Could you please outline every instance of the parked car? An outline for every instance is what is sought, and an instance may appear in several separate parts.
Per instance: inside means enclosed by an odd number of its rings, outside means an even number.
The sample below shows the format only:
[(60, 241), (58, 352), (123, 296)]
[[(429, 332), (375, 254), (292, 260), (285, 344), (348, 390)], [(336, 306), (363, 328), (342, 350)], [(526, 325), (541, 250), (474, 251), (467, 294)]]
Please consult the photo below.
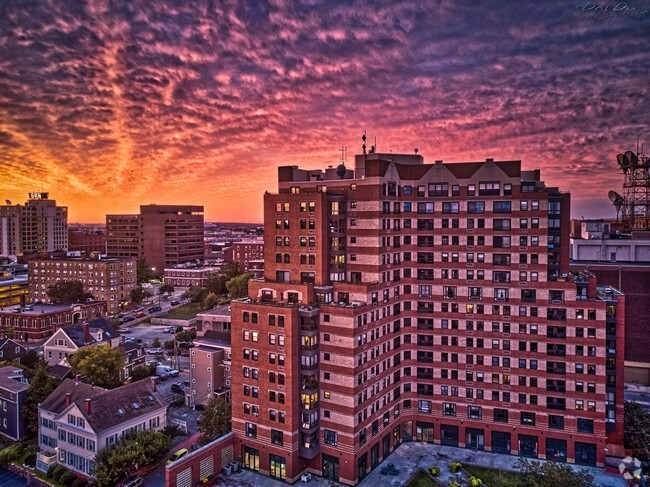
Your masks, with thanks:
[(127, 316), (123, 318), (123, 323), (124, 323), (136, 320), (135, 319), (135, 317), (133, 316)]
[(194, 407), (195, 410), (198, 411), (204, 411), (206, 408), (206, 406), (202, 404), (196, 404)]
[(124, 328), (123, 327), (120, 331), (121, 334), (128, 334), (132, 332), (132, 329), (128, 327)]
[(137, 312), (135, 315), (136, 318), (141, 318), (147, 315), (146, 314), (144, 311), (139, 311), (141, 312)]
[(185, 329), (181, 326), (176, 326), (175, 328), (175, 332), (177, 333), (184, 330)]
[(134, 310), (135, 314), (136, 313), (144, 311), (145, 308), (144, 307), (140, 307)]
[(162, 310), (161, 306), (154, 306), (148, 309), (149, 313), (151, 313), (158, 312)]
[(175, 392), (183, 394), (185, 391), (185, 386), (181, 381), (180, 383), (176, 383), (172, 384), (171, 389), (172, 392)]
[(176, 306), (180, 304), (180, 301), (175, 300), (170, 302), (171, 306)]
[(169, 464), (180, 459), (181, 458), (187, 455), (190, 452), (186, 449), (181, 449), (177, 451), (168, 459), (167, 464)]
[(163, 353), (163, 349), (161, 348), (153, 348), (147, 350), (147, 354), (154, 355), (161, 354)]
[(173, 326), (168, 326), (162, 331), (165, 333), (174, 333), (175, 331), (175, 327)]

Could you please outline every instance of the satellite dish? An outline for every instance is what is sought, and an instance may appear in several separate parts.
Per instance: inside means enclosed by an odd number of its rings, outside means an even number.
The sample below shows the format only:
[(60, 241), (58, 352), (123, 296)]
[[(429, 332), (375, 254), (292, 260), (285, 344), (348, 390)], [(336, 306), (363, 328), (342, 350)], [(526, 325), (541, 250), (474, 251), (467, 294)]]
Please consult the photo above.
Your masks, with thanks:
[(637, 165), (639, 161), (639, 160), (635, 153), (631, 151), (626, 151), (625, 153), (625, 157), (628, 161), (628, 165)]
[(346, 170), (346, 166), (342, 163), (343, 164), (338, 165), (336, 169), (336, 174), (340, 177), (338, 178), (343, 179), (346, 174), (347, 168)]
[(415, 148), (414, 151), (415, 154), (418, 154), (419, 150), (418, 148)]
[(611, 201), (616, 204), (616, 203), (620, 202), (621, 204), (623, 201), (623, 197), (615, 191), (611, 190), (608, 192), (608, 196), (610, 200)]
[(5, 202), (7, 205), (12, 205), (12, 202), (8, 199), (6, 199)]

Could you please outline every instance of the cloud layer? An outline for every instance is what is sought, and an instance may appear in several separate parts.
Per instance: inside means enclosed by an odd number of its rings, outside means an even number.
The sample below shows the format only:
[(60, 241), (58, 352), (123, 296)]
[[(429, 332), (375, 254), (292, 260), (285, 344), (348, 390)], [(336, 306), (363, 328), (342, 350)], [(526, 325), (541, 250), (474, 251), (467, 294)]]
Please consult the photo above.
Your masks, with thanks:
[(649, 142), (650, 12), (641, 18), (643, 3), (629, 2), (628, 10), (601, 17), (568, 2), (428, 2), (333, 2), (277, 0), (265, 2), (102, 0), (83, 2), (4, 0), (0, 10), (0, 197), (23, 202), (28, 191), (43, 190), (70, 207), (71, 220), (103, 221), (105, 213), (134, 212), (142, 202), (205, 204), (208, 219), (226, 221), (261, 221), (263, 191), (276, 189), (276, 166), (294, 163), (316, 167), (337, 163), (341, 145), (358, 154), (363, 130), (378, 141), (379, 151), (410, 152), (416, 146), (427, 160), (521, 159), (525, 168), (542, 167), (545, 181), (572, 191), (576, 216), (612, 215), (606, 190), (620, 190), (622, 179), (615, 162), (616, 153), (635, 148), (637, 136)]

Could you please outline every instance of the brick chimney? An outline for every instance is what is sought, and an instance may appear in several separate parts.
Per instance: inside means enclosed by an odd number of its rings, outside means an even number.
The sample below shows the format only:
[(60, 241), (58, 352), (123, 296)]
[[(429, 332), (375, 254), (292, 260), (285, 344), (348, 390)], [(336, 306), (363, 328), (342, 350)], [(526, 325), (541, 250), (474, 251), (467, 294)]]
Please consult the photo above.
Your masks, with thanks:
[(91, 415), (92, 411), (91, 406), (91, 399), (85, 399), (85, 410), (88, 415)]
[(153, 392), (157, 392), (156, 379), (155, 377), (151, 377), (150, 380)]
[(66, 406), (69, 406), (71, 404), (72, 400), (72, 394), (70, 393), (66, 393), (66, 399), (65, 397)]
[(90, 332), (89, 327), (89, 323), (84, 323), (83, 326), (83, 339), (84, 343), (89, 343), (91, 340)]
[(122, 334), (120, 342), (121, 346), (125, 346), (126, 342), (126, 337), (123, 335)]

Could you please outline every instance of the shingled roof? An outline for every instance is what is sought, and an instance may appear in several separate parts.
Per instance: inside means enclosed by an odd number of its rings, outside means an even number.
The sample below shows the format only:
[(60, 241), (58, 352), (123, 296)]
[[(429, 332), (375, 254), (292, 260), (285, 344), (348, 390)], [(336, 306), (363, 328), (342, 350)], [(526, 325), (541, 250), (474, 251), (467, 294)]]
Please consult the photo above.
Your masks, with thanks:
[(84, 328), (85, 324), (78, 323), (69, 325), (61, 328), (77, 347), (82, 347), (89, 344), (97, 343), (93, 336), (97, 329), (102, 329), (104, 341), (110, 340), (119, 336), (118, 331), (107, 321), (103, 318), (97, 318), (90, 321), (88, 324), (91, 335), (90, 342), (84, 342)]
[(106, 389), (70, 379), (66, 379), (40, 404), (40, 408), (57, 414), (61, 412), (67, 407), (66, 400), (66, 395), (70, 393), (71, 403), (82, 398), (91, 398), (106, 391)]
[(153, 386), (149, 380), (142, 380), (130, 384), (106, 391), (91, 398), (89, 413), (86, 407), (86, 398), (80, 398), (74, 401), (86, 419), (87, 423), (98, 433), (114, 426), (146, 415), (155, 410), (168, 407), (159, 393), (154, 391)]

